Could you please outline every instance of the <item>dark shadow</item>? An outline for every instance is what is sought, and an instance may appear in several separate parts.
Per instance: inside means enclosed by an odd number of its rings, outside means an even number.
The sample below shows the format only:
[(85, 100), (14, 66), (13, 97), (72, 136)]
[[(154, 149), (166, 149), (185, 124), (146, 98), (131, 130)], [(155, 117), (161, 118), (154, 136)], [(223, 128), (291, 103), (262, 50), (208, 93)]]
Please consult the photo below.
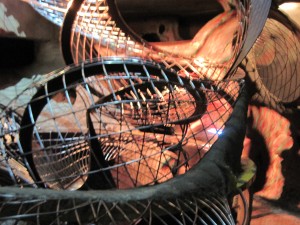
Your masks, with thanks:
[(298, 205), (300, 202), (300, 160), (299, 149), (300, 151), (299, 141), (296, 136), (295, 132), (293, 132), (294, 145), (293, 146), (291, 150), (285, 151), (281, 155), (283, 159), (282, 164), (282, 173), (285, 179), (285, 181), (282, 194), (278, 202), (282, 207), (290, 211), (300, 213), (300, 209)]
[(29, 65), (33, 63), (35, 59), (35, 42), (32, 40), (23, 38), (15, 37), (0, 37), (0, 52), (1, 50), (0, 59), (0, 67), (3, 68), (10, 68), (23, 67)]
[[(262, 190), (266, 181), (266, 175), (269, 165), (270, 161), (268, 149), (265, 140), (261, 134), (255, 129), (250, 128), (248, 128), (252, 126), (248, 126), (247, 135), (247, 137), (251, 139), (251, 145), (249, 153), (249, 158), (256, 164), (257, 170), (256, 174), (256, 178), (252, 186), (251, 187), (251, 191), (254, 193), (258, 191)], [(248, 124), (252, 124), (250, 120)]]
[(160, 42), (160, 38), (159, 38), (158, 34), (154, 33), (146, 33), (148, 34), (144, 34), (142, 37), (143, 39), (149, 42)]

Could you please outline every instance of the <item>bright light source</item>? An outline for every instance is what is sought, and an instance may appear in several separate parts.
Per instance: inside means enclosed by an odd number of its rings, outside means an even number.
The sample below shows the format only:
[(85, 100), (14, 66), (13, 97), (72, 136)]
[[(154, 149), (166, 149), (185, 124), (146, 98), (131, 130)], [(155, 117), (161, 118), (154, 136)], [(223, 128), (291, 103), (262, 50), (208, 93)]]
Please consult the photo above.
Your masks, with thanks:
[(214, 128), (209, 128), (207, 131), (210, 133), (214, 134), (218, 134), (218, 135), (222, 134), (222, 130), (218, 130)]
[(299, 3), (284, 3), (280, 5), (279, 8), (279, 9), (284, 11), (288, 11), (296, 9), (299, 5)]
[(68, 9), (72, 6), (73, 2), (73, 0), (69, 1), (67, 5), (67, 9)]
[(204, 66), (205, 62), (205, 59), (201, 57), (197, 57), (199, 58), (194, 59), (194, 61), (199, 67), (203, 68), (205, 65)]

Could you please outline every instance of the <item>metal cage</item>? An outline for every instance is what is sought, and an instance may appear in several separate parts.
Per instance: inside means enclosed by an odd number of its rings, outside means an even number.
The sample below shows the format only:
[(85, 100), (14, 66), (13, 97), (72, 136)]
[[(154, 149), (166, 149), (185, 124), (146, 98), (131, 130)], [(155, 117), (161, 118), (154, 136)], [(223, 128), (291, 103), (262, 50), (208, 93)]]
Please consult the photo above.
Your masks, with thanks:
[[(122, 16), (115, 1), (109, 0), (99, 0), (95, 1), (81, 0), (74, 0), (66, 15), (63, 26), (61, 40), (64, 57), (67, 64), (75, 63), (101, 56), (134, 56), (156, 61), (164, 64), (170, 68), (174, 67), (179, 69), (179, 73), (183, 76), (190, 76), (203, 79), (218, 80), (231, 76), (239, 64), (248, 53), (263, 27), (270, 7), (271, 1), (218, 1), (224, 7), (224, 12), (215, 17), (202, 27), (192, 40), (169, 43), (151, 43), (146, 41), (133, 31), (128, 25)], [(213, 51), (216, 47), (219, 50)]]
[[(22, 93), (2, 110), (1, 131), (1, 186), (0, 191), (1, 201), (1, 220), (17, 222), (62, 224), (75, 222), (79, 224), (203, 224), (217, 223), (234, 224), (230, 203), (238, 188), (235, 182), (241, 171), (240, 157), (245, 129), (245, 123), (240, 123), (246, 119), (247, 100), (243, 81), (236, 80), (215, 82), (209, 81), (192, 80), (180, 77), (176, 72), (166, 68), (161, 64), (137, 58), (114, 58), (96, 60), (69, 67), (46, 76), (43, 81), (36, 83)], [(22, 96), (29, 93), (33, 96), (20, 103)]]

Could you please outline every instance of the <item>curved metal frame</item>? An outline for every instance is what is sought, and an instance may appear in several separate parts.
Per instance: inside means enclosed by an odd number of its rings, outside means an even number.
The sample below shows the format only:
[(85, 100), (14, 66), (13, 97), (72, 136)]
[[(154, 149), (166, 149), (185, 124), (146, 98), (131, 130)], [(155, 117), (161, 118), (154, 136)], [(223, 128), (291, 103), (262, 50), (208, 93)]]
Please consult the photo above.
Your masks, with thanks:
[[(131, 48), (137, 48), (138, 51), (145, 56), (135, 55), (134, 51), (126, 49), (124, 50), (127, 56), (132, 56), (147, 57), (152, 60), (160, 61), (171, 67), (176, 68), (184, 76), (193, 76), (199, 78), (217, 79), (219, 80), (227, 76), (231, 76), (236, 69), (238, 65), (247, 54), (261, 30), (263, 26), (267, 12), (268, 12), (271, 2), (270, 0), (264, 1), (263, 3), (253, 0), (238, 2), (234, 5), (242, 10), (237, 12), (240, 18), (245, 14), (251, 18), (251, 23), (249, 26), (244, 19), (241, 19), (243, 24), (238, 36), (246, 39), (240, 42), (234, 47), (240, 51), (235, 54), (235, 58), (230, 60), (229, 67), (222, 65), (212, 65), (202, 69), (203, 65), (196, 60), (198, 59), (192, 57), (188, 58), (177, 56), (173, 53), (169, 53), (158, 49), (148, 43), (133, 32), (124, 21), (118, 10), (115, 0), (109, 0), (107, 1), (102, 1), (108, 11), (109, 21), (114, 23), (115, 28), (119, 32), (124, 33), (125, 43), (122, 44), (128, 46), (129, 41), (133, 43)], [(77, 63), (86, 59), (84, 55), (82, 59), (74, 58), (72, 47), (72, 32), (82, 32), (73, 28), (73, 23), (79, 21), (75, 18), (80, 14), (76, 13), (84, 2), (84, 0), (75, 0), (72, 7), (68, 11), (63, 25), (61, 38), (63, 55), (67, 64), (75, 62)], [(220, 73), (226, 68), (227, 72), (220, 77)], [(88, 39), (87, 34), (84, 34), (84, 40)], [(243, 35), (249, 34), (246, 32), (251, 32), (250, 35), (244, 37)], [(91, 46), (83, 46), (89, 48), (94, 48)], [(94, 58), (95, 56), (91, 54), (90, 58)], [(81, 40), (77, 40), (78, 45)], [(224, 69), (217, 68), (221, 66)], [(109, 43), (112, 40), (108, 40)], [(212, 75), (208, 73), (216, 74)]]
[[(243, 140), (246, 130), (246, 120), (248, 97), (245, 89), (243, 89), (230, 118), (227, 122), (222, 134), (202, 160), (202, 161), (182, 176), (178, 176), (166, 182), (152, 186), (123, 190), (71, 191), (59, 191), (27, 188), (21, 189), (13, 187), (0, 187), (0, 198), (5, 207), (0, 207), (2, 219), (22, 219), (26, 220), (32, 217), (39, 222), (53, 220), (53, 215), (57, 216), (58, 221), (64, 221), (64, 220), (85, 222), (94, 221), (98, 221), (101, 217), (101, 210), (117, 208), (111, 220), (126, 216), (127, 219), (133, 218), (137, 219), (131, 212), (149, 210), (155, 215), (161, 208), (165, 212), (174, 210), (172, 204), (177, 204), (176, 201), (193, 201), (195, 198), (200, 200), (207, 197), (210, 199), (218, 198), (216, 194), (224, 196), (232, 195), (236, 189), (236, 176), (238, 176), (240, 169), (240, 163), (239, 161), (243, 144)], [(101, 206), (102, 206), (100, 212), (96, 209)], [(147, 213), (141, 215), (148, 217)], [(10, 201), (14, 205), (9, 205)], [(22, 210), (18, 207), (22, 206)], [(19, 215), (15, 214), (19, 211)]]
[[(252, 89), (256, 90), (255, 91), (253, 99), (253, 103), (264, 104), (282, 113), (284, 112), (296, 110), (297, 104), (297, 99), (299, 99), (299, 91), (300, 81), (299, 74), (297, 74), (297, 59), (299, 59), (300, 55), (289, 55), (292, 57), (290, 64), (288, 64), (287, 58), (284, 58), (287, 67), (290, 67), (287, 69), (283, 68), (279, 73), (273, 72), (273, 69), (277, 67), (274, 62), (271, 62), (271, 65), (261, 66), (256, 65), (256, 60), (254, 55), (253, 57), (251, 52), (248, 58), (245, 62), (243, 66), (245, 71), (249, 77), (252, 83), (254, 82)], [(276, 9), (272, 8), (270, 11), (268, 18), (269, 21), (273, 20), (277, 22), (286, 28), (292, 33), (294, 34), (294, 38), (297, 38), (300, 42), (300, 32), (298, 27), (290, 21), (288, 17), (284, 14)], [(286, 42), (291, 40), (279, 40), (278, 45), (288, 53), (289, 51), (287, 47), (281, 46)], [(263, 80), (262, 76), (259, 72), (260, 68), (265, 69), (270, 69), (271, 71), (263, 74), (266, 80)], [(266, 43), (258, 38), (257, 45)], [(282, 99), (281, 96), (285, 96), (286, 100)], [(285, 74), (289, 71), (287, 70), (290, 69), (290, 74)], [(274, 39), (275, 44), (278, 40)], [(255, 44), (254, 47), (252, 51), (256, 50), (255, 49)], [(268, 29), (266, 25), (264, 29)], [(276, 53), (280, 55), (280, 51)], [(276, 52), (280, 49), (275, 49)], [(268, 34), (268, 30), (266, 31)]]
[[(112, 60), (108, 59), (103, 59), (99, 61), (89, 63), (85, 63), (84, 72), (80, 66), (72, 67), (68, 70), (64, 71), (64, 77), (59, 76), (47, 81), (47, 93), (44, 88), (40, 88), (32, 98), (34, 100), (30, 102), (25, 110), (21, 124), (20, 137), (20, 142), (25, 156), (24, 160), (28, 164), (28, 168), (31, 174), (37, 181), (42, 181), (34, 167), (35, 168), (31, 151), (32, 147), (31, 144), (32, 135), (36, 120), (44, 107), (47, 103), (47, 98), (42, 98), (49, 93), (54, 93), (59, 90), (66, 88), (69, 85), (80, 84), (81, 81), (95, 74), (100, 74), (107, 70), (117, 72), (123, 67), (125, 62), (132, 72), (137, 72), (144, 74), (147, 67), (147, 73), (151, 74), (155, 74), (165, 80), (165, 84), (175, 84), (187, 86), (188, 89), (194, 98), (197, 99), (201, 96), (201, 88), (203, 88), (203, 82), (196, 80), (192, 80), (180, 77), (174, 71), (165, 69), (158, 64), (148, 61), (149, 62), (139, 59), (121, 59), (115, 58)], [(186, 118), (181, 121), (174, 121), (175, 124), (180, 124), (188, 122), (187, 120), (195, 120), (204, 113), (202, 107), (198, 106), (200, 102), (196, 104), (197, 114), (190, 118)], [(221, 88), (214, 88), (226, 98), (227, 94)], [(89, 143), (96, 149), (100, 148), (97, 143), (93, 142)], [(93, 180), (87, 185), (93, 187)], [(88, 122), (90, 129), (92, 128), (91, 122)], [(200, 103), (205, 105), (205, 101)], [(89, 131), (94, 133), (93, 129)], [(104, 66), (109, 67), (105, 69)], [(125, 90), (122, 88), (121, 92)], [(104, 157), (97, 155), (101, 158)], [(109, 174), (106, 176), (110, 177)]]

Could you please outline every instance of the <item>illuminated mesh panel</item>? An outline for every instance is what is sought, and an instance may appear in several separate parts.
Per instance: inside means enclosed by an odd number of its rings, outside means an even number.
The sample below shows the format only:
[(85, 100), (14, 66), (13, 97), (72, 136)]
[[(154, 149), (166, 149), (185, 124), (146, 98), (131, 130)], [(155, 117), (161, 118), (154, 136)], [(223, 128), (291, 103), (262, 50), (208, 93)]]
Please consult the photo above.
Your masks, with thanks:
[[(110, 58), (71, 67), (46, 77), (46, 81), (37, 83), (40, 88), (33, 86), (32, 94), (35, 96), (26, 104), (15, 107), (15, 111), (24, 113), (22, 123), (10, 119), (10, 123), (14, 124), (16, 136), (11, 142), (15, 143), (14, 149), (5, 140), (5, 136), (11, 134), (13, 130), (3, 129), (2, 140), (2, 163), (7, 167), (15, 167), (15, 161), (12, 165), (8, 159), (16, 160), (26, 172), (23, 179), (17, 179), (16, 185), (20, 186), (29, 185), (36, 185), (56, 189), (95, 189), (118, 188), (123, 189), (160, 183), (186, 172), (199, 162), (217, 139), (232, 112), (235, 103), (243, 85), (243, 81), (229, 81), (215, 82), (192, 80), (183, 78), (157, 64), (139, 59)], [(7, 122), (3, 121), (2, 126), (7, 127)]]
[(47, 19), (52, 22), (59, 26), (62, 26), (65, 14), (67, 10), (68, 6), (68, 4), (72, 1), (68, 0), (19, 0), (21, 1), (29, 3), (35, 10)]
[[(198, 78), (207, 78), (213, 80), (219, 80), (224, 78), (228, 72), (233, 72), (236, 67), (246, 55), (256, 39), (264, 24), (271, 1), (258, 1), (254, 0), (250, 1), (220, 1), (225, 11), (214, 18), (201, 28), (192, 40), (172, 43), (150, 43), (143, 40), (133, 32), (121, 18), (116, 5), (111, 1), (100, 0), (92, 1), (80, 0), (74, 2), (67, 14), (64, 23), (62, 35), (62, 47), (65, 59), (68, 64), (75, 62), (79, 62), (96, 57), (105, 56), (136, 56), (157, 61), (163, 63), (166, 67), (178, 69), (181, 76), (192, 76)], [(246, 19), (251, 17), (251, 21)]]

